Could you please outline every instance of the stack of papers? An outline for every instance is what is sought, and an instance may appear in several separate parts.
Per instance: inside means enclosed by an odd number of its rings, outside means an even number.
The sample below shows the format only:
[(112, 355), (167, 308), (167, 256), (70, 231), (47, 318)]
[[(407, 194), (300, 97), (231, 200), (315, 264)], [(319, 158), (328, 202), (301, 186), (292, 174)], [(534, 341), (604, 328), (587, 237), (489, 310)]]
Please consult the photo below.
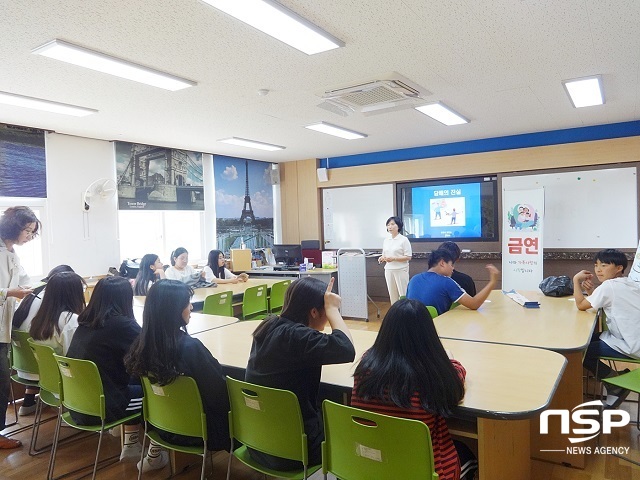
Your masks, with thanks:
[(540, 306), (539, 302), (535, 301), (531, 301), (529, 300), (521, 294), (512, 289), (513, 290), (507, 291), (502, 292), (517, 303), (527, 308), (539, 308)]

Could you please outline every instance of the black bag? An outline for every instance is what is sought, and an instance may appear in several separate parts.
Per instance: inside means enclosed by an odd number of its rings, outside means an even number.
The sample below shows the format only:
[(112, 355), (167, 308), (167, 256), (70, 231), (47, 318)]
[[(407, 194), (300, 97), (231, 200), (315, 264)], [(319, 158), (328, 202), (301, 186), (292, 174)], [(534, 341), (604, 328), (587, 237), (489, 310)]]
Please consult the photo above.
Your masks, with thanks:
[(540, 290), (547, 296), (557, 297), (573, 295), (573, 283), (571, 278), (564, 276), (550, 276), (544, 279), (539, 285)]
[(120, 266), (119, 272), (120, 276), (131, 279), (135, 279), (137, 276), (140, 267), (139, 263), (140, 259), (125, 259)]

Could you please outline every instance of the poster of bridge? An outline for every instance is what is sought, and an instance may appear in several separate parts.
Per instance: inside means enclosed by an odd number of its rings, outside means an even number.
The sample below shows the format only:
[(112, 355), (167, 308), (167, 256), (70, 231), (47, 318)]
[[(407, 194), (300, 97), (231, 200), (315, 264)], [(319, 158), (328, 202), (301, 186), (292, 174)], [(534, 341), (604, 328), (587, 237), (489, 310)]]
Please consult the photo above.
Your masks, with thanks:
[(118, 197), (119, 209), (130, 210), (204, 210), (204, 195), (202, 157), (202, 153), (124, 142), (116, 142), (116, 159), (118, 186)]
[(241, 248), (243, 243), (249, 249), (254, 250), (273, 246), (273, 188), (270, 182), (271, 163), (216, 155), (214, 159), (215, 195), (217, 226), (217, 244), (219, 249), (225, 252), (232, 248)]

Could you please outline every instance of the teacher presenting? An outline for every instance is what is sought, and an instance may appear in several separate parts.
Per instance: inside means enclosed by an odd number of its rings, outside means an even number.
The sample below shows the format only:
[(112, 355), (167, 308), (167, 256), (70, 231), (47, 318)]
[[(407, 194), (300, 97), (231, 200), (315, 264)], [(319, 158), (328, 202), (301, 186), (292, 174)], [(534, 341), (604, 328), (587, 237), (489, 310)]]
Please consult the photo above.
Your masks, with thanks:
[(403, 222), (400, 217), (392, 216), (387, 220), (386, 224), (387, 230), (391, 235), (384, 240), (382, 254), (378, 259), (378, 263), (385, 263), (385, 277), (390, 297), (390, 303), (393, 304), (402, 296), (406, 295), (407, 287), (409, 280), (409, 262), (412, 256), (412, 252), (410, 242), (405, 236), (400, 233), (403, 228)]

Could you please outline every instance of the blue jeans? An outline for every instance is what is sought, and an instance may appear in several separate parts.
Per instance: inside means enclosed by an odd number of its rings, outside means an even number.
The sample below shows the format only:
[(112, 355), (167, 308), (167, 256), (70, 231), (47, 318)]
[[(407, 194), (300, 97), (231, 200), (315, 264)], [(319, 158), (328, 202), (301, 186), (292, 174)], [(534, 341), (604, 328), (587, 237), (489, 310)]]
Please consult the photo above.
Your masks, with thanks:
[(9, 352), (10, 344), (6, 343), (0, 343), (0, 431), (6, 429), (6, 412), (10, 394), (10, 381)]
[(598, 358), (604, 356), (618, 358), (623, 360), (632, 358), (615, 350), (603, 341), (599, 339), (601, 332), (594, 332), (583, 362), (585, 368), (595, 375), (597, 369), (597, 380), (608, 377), (611, 373), (612, 369), (608, 364), (598, 360)]

